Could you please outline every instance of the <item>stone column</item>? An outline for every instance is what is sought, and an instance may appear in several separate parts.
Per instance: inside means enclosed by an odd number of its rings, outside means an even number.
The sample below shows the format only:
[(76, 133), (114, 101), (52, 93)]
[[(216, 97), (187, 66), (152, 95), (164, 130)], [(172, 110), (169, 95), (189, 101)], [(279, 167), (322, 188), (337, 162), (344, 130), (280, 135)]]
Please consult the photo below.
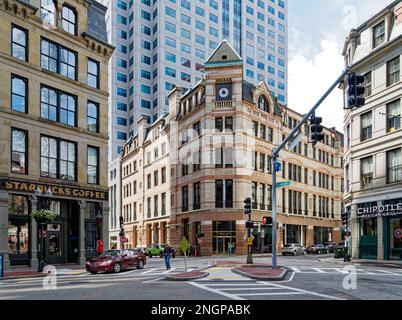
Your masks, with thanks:
[(306, 243), (306, 247), (310, 246), (314, 244), (314, 226), (310, 225), (307, 226)]
[(38, 266), (38, 261), (37, 254), (38, 246), (37, 242), (38, 238), (38, 228), (36, 220), (32, 217), (32, 211), (37, 209), (37, 201), (36, 197), (30, 197), (31, 205), (31, 226), (30, 241), (31, 255), (30, 264), (31, 268), (37, 270)]
[(79, 203), (80, 208), (79, 223), (79, 261), (78, 261), (81, 266), (85, 266), (86, 261), (85, 252), (86, 252), (85, 245), (85, 217), (86, 201), (80, 200)]
[(360, 233), (360, 220), (357, 218), (355, 213), (357, 209), (357, 205), (353, 205), (351, 208), (352, 213), (351, 226), (351, 244), (352, 258), (357, 259), (359, 259), (360, 255), (359, 249)]
[(7, 270), (10, 266), (9, 256), (8, 251), (8, 214), (9, 200), (8, 193), (4, 191), (0, 191), (0, 252), (3, 256), (4, 265), (4, 269)]
[(380, 217), (377, 217), (377, 259), (380, 260), (385, 260), (384, 253), (384, 238), (383, 227), (384, 219), (381, 215)]
[(103, 202), (103, 206), (102, 215), (103, 215), (102, 220), (102, 229), (103, 227), (102, 234), (102, 238), (104, 246), (104, 250), (109, 250), (109, 215), (110, 209), (108, 205), (108, 202)]

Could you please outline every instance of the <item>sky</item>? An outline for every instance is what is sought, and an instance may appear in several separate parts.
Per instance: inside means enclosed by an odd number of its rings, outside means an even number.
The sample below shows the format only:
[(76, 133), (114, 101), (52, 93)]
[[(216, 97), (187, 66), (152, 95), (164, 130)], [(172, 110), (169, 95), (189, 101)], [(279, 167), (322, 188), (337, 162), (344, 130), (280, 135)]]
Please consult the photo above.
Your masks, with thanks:
[[(351, 29), (357, 27), (394, 0), (288, 0), (289, 29), (288, 98), (289, 107), (303, 114), (310, 110), (317, 101), (341, 74), (345, 67), (342, 52), (345, 39)], [(336, 89), (316, 111), (317, 116), (323, 117), (323, 124), (328, 127), (335, 127), (343, 133), (343, 106), (341, 89)]]

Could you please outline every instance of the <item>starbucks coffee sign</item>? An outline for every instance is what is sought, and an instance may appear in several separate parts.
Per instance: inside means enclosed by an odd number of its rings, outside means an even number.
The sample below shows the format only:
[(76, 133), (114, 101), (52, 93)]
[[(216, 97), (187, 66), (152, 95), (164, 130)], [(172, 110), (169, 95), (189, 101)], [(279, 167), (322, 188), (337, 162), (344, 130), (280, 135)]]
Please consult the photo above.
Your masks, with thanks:
[(392, 216), (402, 214), (402, 202), (399, 202), (401, 203), (380, 205), (367, 207), (357, 209), (357, 216), (363, 218), (383, 216)]
[(84, 189), (75, 187), (65, 186), (59, 185), (43, 184), (32, 182), (21, 181), (6, 179), (0, 179), (0, 189), (11, 191), (23, 192), (30, 193), (34, 193), (38, 186), (42, 191), (46, 191), (46, 187), (50, 188), (53, 196), (59, 196), (77, 198), (81, 198), (97, 200), (108, 200), (108, 193), (102, 190), (88, 189)]

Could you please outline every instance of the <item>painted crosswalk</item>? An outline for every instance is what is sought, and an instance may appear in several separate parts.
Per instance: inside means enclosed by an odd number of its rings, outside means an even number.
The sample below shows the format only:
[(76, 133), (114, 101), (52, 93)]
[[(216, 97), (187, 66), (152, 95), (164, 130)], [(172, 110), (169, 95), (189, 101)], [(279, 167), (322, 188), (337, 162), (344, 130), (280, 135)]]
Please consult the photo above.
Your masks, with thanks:
[(402, 276), (402, 269), (393, 269), (392, 271), (388, 270), (372, 269), (364, 269), (358, 268), (350, 269), (352, 268), (323, 267), (319, 268), (315, 267), (299, 267), (301, 266), (296, 267), (290, 266), (292, 267), (288, 267), (289, 271), (293, 272), (296, 274), (347, 274), (353, 272), (359, 275), (385, 276)]
[(288, 299), (297, 299), (297, 296), (305, 296), (311, 299), (311, 298), (328, 300), (343, 300), (342, 298), (302, 289), (290, 287), (288, 286), (276, 283), (261, 281), (256, 282), (242, 283), (215, 283), (189, 282), (189, 284), (199, 288), (216, 294), (233, 300), (246, 300), (262, 298), (263, 299), (273, 299), (290, 297)]

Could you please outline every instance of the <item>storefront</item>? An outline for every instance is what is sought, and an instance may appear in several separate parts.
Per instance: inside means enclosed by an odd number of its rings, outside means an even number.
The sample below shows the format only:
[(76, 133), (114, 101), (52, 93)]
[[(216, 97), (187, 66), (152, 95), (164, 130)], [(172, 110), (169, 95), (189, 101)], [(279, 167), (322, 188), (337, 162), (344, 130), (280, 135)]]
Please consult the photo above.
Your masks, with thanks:
[(283, 235), (283, 244), (289, 244), (296, 243), (304, 246), (306, 242), (306, 226), (299, 225), (285, 224), (284, 224), (282, 229)]
[(236, 247), (236, 221), (213, 221), (212, 226), (212, 251), (214, 255), (223, 255), (228, 253), (228, 246), (230, 242), (233, 246), (233, 253), (235, 253)]
[[(2, 179), (0, 183), (1, 202), (0, 213), (2, 222), (7, 222), (8, 229), (0, 235), (6, 237), (7, 242), (0, 242), (0, 250), (6, 254), (5, 261), (7, 266), (30, 266), (35, 267), (42, 256), (43, 247), (45, 259), (47, 264), (84, 263), (86, 259), (97, 256), (96, 244), (98, 240), (102, 240), (108, 247), (108, 219), (107, 192), (87, 190), (57, 185), (44, 185), (31, 182), (8, 180)], [(41, 208), (41, 202), (43, 197), (38, 195), (38, 190), (47, 190), (47, 208), (56, 214), (56, 219), (50, 223), (38, 224), (32, 217), (32, 211)]]
[(326, 227), (318, 227), (314, 226), (313, 233), (314, 244), (322, 244), (326, 242), (330, 242), (333, 241), (332, 236), (332, 228)]
[(368, 259), (402, 260), (402, 199), (366, 203), (358, 205), (356, 211), (356, 215), (358, 223), (359, 232), (359, 240), (358, 244), (359, 248), (359, 258)]

